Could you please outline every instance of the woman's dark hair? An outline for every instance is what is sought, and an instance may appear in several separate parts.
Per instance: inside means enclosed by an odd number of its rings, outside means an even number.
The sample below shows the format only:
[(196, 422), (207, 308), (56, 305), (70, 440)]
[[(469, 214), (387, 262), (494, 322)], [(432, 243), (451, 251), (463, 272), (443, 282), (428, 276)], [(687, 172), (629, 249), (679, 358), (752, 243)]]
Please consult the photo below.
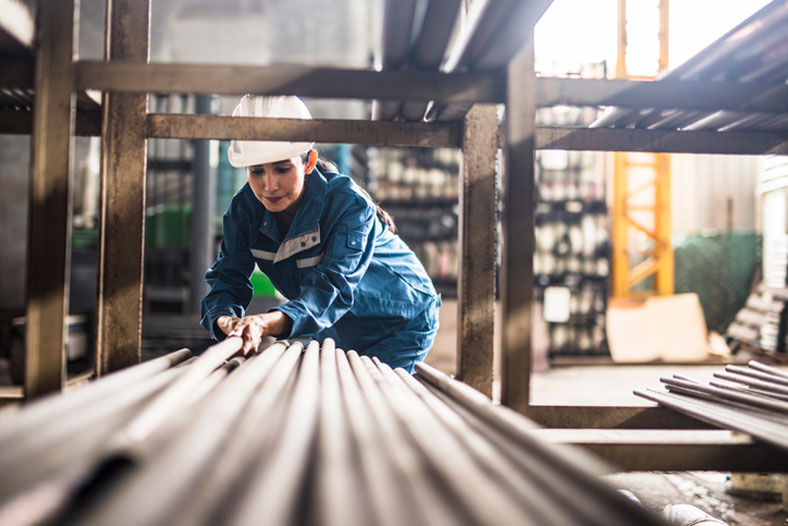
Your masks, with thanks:
[[(390, 214), (383, 209), (380, 205), (375, 202), (377, 215), (380, 221), (389, 228), (392, 233), (397, 233), (397, 229), (394, 221)], [(320, 172), (326, 172), (339, 173), (339, 168), (331, 161), (318, 156), (316, 166)], [(308, 160), (309, 152), (306, 152), (301, 155), (302, 161), (305, 165)], [(368, 194), (366, 195), (374, 202)], [(362, 191), (367, 192), (362, 189)]]

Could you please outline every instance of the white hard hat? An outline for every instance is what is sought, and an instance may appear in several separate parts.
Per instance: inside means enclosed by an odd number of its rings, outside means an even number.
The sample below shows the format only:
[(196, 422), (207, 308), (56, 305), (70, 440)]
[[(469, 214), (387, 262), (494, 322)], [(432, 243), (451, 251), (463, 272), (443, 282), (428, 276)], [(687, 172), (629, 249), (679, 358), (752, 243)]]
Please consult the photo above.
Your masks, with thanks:
[[(244, 167), (289, 159), (306, 152), (312, 148), (314, 142), (254, 141), (233, 140), (228, 150), (228, 156), (230, 164), (235, 167)], [(247, 94), (240, 101), (233, 112), (232, 116), (251, 117), (290, 118), (309, 120), (312, 118), (307, 106), (297, 96), (264, 96)]]

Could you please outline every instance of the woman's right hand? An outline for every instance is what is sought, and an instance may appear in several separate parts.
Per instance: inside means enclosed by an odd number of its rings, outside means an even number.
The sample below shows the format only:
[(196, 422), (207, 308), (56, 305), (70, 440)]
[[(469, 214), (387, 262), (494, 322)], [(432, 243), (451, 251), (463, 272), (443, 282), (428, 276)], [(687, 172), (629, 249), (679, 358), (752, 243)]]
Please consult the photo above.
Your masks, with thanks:
[(235, 328), (238, 323), (240, 322), (241, 318), (224, 315), (218, 318), (216, 322), (217, 326), (225, 335), (229, 335)]

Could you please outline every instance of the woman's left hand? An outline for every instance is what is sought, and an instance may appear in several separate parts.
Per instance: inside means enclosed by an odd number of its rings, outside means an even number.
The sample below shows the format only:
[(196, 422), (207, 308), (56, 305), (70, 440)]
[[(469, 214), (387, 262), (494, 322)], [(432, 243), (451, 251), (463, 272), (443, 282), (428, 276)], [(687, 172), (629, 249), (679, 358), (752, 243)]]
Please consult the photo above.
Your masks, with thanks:
[(247, 316), (240, 319), (228, 336), (237, 336), (243, 339), (242, 351), (243, 355), (247, 355), (256, 352), (261, 340), (265, 336), (281, 336), (289, 333), (292, 327), (292, 320), (286, 315), (280, 311), (274, 311), (266, 313)]

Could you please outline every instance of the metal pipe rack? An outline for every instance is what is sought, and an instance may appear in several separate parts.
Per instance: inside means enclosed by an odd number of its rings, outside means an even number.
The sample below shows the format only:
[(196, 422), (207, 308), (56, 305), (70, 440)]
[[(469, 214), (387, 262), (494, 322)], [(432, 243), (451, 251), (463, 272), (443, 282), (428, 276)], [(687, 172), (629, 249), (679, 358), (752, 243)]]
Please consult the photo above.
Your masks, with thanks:
[(434, 370), (422, 366), (419, 378), (352, 351), (337, 350), (332, 341), (301, 343), (276, 342), (248, 359), (239, 359), (240, 338), (228, 338), (186, 364), (187, 350), (110, 375), (73, 394), (50, 396), (0, 421), (0, 465), (5, 475), (0, 483), (0, 523), (20, 525), (44, 523), (133, 524), (358, 524), (557, 524), (656, 525), (664, 522), (607, 485), (598, 476), (610, 469), (579, 449), (552, 445), (532, 435), (537, 426), (513, 411), (492, 404), (489, 399)]
[[(150, 2), (131, 0), (107, 0), (107, 61), (74, 60), (70, 52), (76, 35), (74, 20), (74, 1), (40, 2), (34, 65), (30, 57), (4, 56), (0, 86), (36, 92), (34, 112), (11, 112), (0, 116), (0, 132), (33, 134), (33, 154), (27, 307), (28, 327), (25, 392), (29, 399), (64, 388), (62, 318), (66, 310), (70, 143), (72, 133), (102, 136), (102, 193), (97, 373), (101, 375), (137, 363), (140, 359), (143, 236), (144, 232), (145, 140), (152, 137), (308, 140), (431, 147), (462, 147), (464, 166), (487, 166), (483, 173), (465, 173), (461, 200), (462, 247), (459, 298), (458, 377), (484, 393), (491, 390), (492, 352), (489, 342), (494, 299), (489, 285), (494, 279), (494, 252), (478, 252), (472, 244), (491, 230), (489, 211), (473, 211), (466, 206), (470, 187), (486, 193), (473, 197), (489, 204), (494, 198), (494, 148), (501, 147), (506, 161), (503, 180), (502, 307), (502, 402), (548, 427), (697, 429), (698, 421), (659, 407), (585, 407), (537, 406), (530, 403), (534, 148), (630, 151), (765, 154), (788, 154), (788, 133), (784, 127), (747, 131), (596, 128), (549, 128), (535, 126), (535, 108), (557, 104), (618, 106), (627, 108), (786, 113), (785, 97), (750, 99), (752, 93), (785, 88), (781, 85), (720, 81), (691, 81), (649, 82), (536, 78), (533, 68), (532, 27), (550, 3), (539, 0), (518, 2), (506, 24), (521, 23), (518, 31), (493, 31), (497, 2), (475, 2), (479, 10), (462, 41), (477, 60), (468, 62), (462, 71), (412, 70), (362, 71), (285, 65), (262, 67), (148, 63)], [(489, 109), (468, 112), (453, 120), (428, 122), (259, 120), (201, 115), (147, 114), (145, 96), (152, 91), (215, 94), (248, 92), (431, 103), (450, 107), (505, 103), (504, 125), (494, 123)], [(96, 88), (105, 94), (100, 110), (83, 110), (74, 103), (76, 92)], [(0, 34), (13, 36), (7, 10), (0, 10)], [(677, 444), (666, 444), (659, 451), (667, 464)], [(616, 451), (635, 451), (638, 442), (616, 446)], [(682, 446), (704, 452), (703, 442)]]

